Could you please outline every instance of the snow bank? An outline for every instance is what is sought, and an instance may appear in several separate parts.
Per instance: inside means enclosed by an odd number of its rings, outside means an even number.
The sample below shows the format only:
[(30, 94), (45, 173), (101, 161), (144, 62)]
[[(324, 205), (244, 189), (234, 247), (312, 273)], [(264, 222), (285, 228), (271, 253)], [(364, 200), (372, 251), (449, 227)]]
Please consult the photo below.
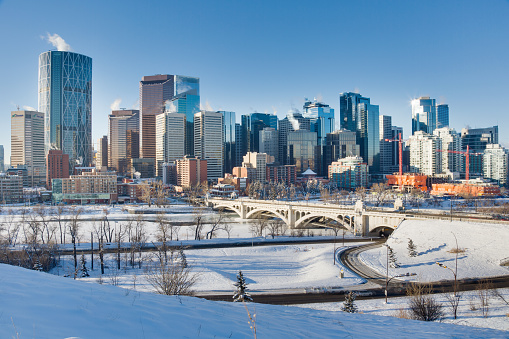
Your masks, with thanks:
[[(126, 290), (114, 287), (82, 282), (6, 265), (0, 265), (0, 337), (66, 338), (70, 337), (93, 338), (241, 338), (252, 337), (247, 320), (246, 310), (242, 304), (209, 301), (187, 297), (178, 298)], [(343, 337), (366, 338), (387, 338), (389, 332), (391, 338), (407, 338), (417, 335), (421, 338), (437, 338), (445, 335), (466, 338), (507, 338), (507, 332), (435, 323), (431, 323), (359, 314), (347, 314), (339, 312), (316, 311), (289, 307), (254, 304), (249, 304), (250, 313), (256, 313), (256, 327), (259, 338), (322, 338)]]

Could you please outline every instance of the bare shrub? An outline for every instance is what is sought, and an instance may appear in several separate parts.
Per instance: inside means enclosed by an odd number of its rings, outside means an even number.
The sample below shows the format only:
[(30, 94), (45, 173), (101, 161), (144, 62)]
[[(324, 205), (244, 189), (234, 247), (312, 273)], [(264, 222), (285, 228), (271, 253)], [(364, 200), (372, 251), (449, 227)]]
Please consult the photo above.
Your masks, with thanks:
[(455, 294), (450, 294), (446, 295), (447, 302), (448, 302), (452, 312), (454, 319), (457, 319), (457, 312), (459, 304), (461, 297), (461, 293), (457, 292)]
[(446, 252), (449, 252), (447, 253), (458, 254), (462, 254), (466, 252), (466, 248), (461, 248), (455, 247), (457, 248), (453, 248)]
[(431, 321), (441, 320), (444, 316), (443, 307), (432, 295), (433, 288), (431, 284), (420, 284), (412, 283), (407, 290), (407, 293), (410, 297), (409, 308), (412, 318), (416, 320)]
[(192, 288), (197, 280), (197, 275), (191, 273), (191, 269), (189, 265), (183, 263), (183, 258), (173, 251), (170, 251), (170, 255), (166, 261), (163, 254), (161, 253), (157, 255), (157, 260), (154, 265), (148, 269), (147, 281), (155, 288), (157, 293), (167, 295), (192, 295)]
[(487, 279), (482, 279), (478, 284), (476, 287), (477, 293), (479, 300), (479, 308), (481, 312), (483, 317), (486, 318), (488, 317), (489, 311), (490, 296), (493, 295), (493, 285), (491, 281)]

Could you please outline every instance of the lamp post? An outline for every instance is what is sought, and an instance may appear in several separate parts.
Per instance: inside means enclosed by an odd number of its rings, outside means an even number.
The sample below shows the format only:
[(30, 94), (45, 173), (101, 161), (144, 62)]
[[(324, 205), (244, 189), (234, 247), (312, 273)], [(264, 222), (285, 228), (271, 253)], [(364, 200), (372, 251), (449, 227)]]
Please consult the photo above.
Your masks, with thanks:
[(457, 268), (456, 266), (456, 271), (445, 265), (439, 262), (436, 262), (437, 265), (443, 268), (449, 269), (452, 273), (454, 277), (454, 284), (453, 293), (454, 297), (456, 297), (457, 281)]
[(415, 273), (404, 273), (406, 274), (402, 274), (396, 275), (387, 280), (387, 277), (389, 276), (386, 276), (385, 296), (385, 304), (389, 303), (388, 302), (388, 285), (392, 279), (402, 277), (410, 276), (414, 276), (417, 274)]

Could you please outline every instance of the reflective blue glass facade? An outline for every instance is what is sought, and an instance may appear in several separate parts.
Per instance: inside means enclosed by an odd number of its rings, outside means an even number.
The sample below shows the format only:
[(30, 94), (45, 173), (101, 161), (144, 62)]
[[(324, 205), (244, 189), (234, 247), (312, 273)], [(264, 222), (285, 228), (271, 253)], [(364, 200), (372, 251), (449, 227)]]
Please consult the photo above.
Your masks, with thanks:
[(39, 111), (45, 113), (45, 153), (50, 149), (58, 149), (69, 155), (71, 165), (80, 164), (88, 167), (92, 162), (92, 138), (91, 134), (92, 116), (92, 58), (72, 52), (62, 51), (49, 51), (39, 55)]

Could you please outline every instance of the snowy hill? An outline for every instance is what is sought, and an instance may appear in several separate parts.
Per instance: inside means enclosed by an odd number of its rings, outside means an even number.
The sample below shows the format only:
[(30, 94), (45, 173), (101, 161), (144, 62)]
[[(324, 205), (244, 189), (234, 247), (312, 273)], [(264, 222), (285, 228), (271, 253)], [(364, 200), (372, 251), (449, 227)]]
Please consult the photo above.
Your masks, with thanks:
[[(188, 297), (177, 298), (127, 290), (115, 287), (83, 282), (0, 264), (0, 338), (65, 338), (70, 337), (93, 338), (252, 338), (244, 305), (235, 303), (214, 302)], [(428, 323), (394, 318), (336, 312), (319, 311), (280, 306), (248, 304), (249, 311), (256, 314), (256, 326), (259, 338), (326, 338), (339, 337), (362, 338), (406, 338), (416, 335), (421, 338), (450, 337), (475, 338), (507, 338), (507, 332), (435, 323)]]

